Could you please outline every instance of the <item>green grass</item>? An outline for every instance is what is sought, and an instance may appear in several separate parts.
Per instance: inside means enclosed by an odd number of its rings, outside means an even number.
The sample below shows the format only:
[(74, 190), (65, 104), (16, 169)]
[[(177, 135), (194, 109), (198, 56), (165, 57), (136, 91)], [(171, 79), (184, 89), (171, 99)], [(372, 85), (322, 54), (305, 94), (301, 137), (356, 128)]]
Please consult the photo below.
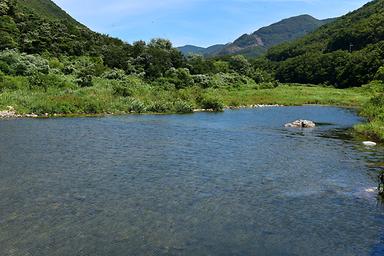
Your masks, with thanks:
[(372, 96), (372, 93), (362, 88), (343, 89), (337, 89), (328, 87), (293, 85), (283, 85), (272, 89), (263, 89), (257, 90), (250, 88), (242, 88), (238, 90), (213, 90), (208, 93), (221, 95), (225, 105), (227, 106), (231, 105), (236, 106), (242, 105), (265, 104), (276, 104), (289, 106), (293, 105), (316, 104), (342, 106), (351, 106), (358, 107), (369, 101)]
[(384, 142), (384, 84), (380, 84), (373, 82), (375, 83), (371, 83), (373, 88), (379, 88), (378, 94), (363, 106), (360, 112), (362, 116), (367, 118), (367, 123), (361, 124), (355, 126), (355, 130), (360, 134), (364, 135), (366, 137), (372, 138), (373, 140), (378, 141)]
[(384, 142), (384, 122), (379, 120), (375, 121), (371, 121), (363, 124), (359, 124), (355, 126), (355, 130), (358, 134), (362, 135), (366, 138), (369, 138), (375, 141), (382, 142)]
[(51, 114), (69, 115), (78, 114), (99, 114), (108, 113), (119, 114), (135, 112), (144, 113), (168, 113), (189, 112), (197, 108), (212, 108), (219, 110), (225, 106), (245, 106), (259, 104), (299, 105), (308, 104), (319, 104), (343, 106), (361, 106), (373, 96), (369, 90), (363, 88), (347, 89), (342, 90), (338, 89), (322, 87), (290, 85), (282, 85), (273, 89), (256, 89), (252, 86), (216, 88), (203, 89), (199, 87), (190, 87), (178, 90), (152, 86), (139, 80), (130, 81), (128, 92), (124, 91), (123, 96), (116, 94), (115, 85), (120, 86), (120, 82), (98, 78), (94, 80), (94, 86), (82, 88), (77, 87), (69, 82), (71, 78), (67, 78), (66, 88), (50, 87), (46, 90), (39, 88), (31, 89), (20, 86), (16, 89), (4, 90), (0, 95), (0, 109), (4, 109), (8, 106), (12, 106), (21, 114), (35, 113), (41, 115), (46, 113)]

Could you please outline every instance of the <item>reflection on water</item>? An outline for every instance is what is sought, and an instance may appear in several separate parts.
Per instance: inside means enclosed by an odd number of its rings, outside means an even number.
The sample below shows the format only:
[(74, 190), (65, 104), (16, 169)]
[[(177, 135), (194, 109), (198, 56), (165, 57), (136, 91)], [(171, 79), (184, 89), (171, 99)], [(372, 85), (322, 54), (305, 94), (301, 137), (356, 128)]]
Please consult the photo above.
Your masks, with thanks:
[[(383, 255), (384, 216), (382, 207), (377, 204), (375, 193), (366, 189), (377, 186), (374, 164), (383, 159), (384, 151), (381, 147), (367, 149), (351, 138), (347, 129), (360, 120), (351, 111), (329, 107), (308, 106), (230, 111), (218, 114), (202, 113), (192, 115), (140, 116), (35, 120), (7, 120), (0, 123), (0, 255), (339, 255)], [(311, 130), (286, 129), (282, 125), (299, 117), (326, 124)]]

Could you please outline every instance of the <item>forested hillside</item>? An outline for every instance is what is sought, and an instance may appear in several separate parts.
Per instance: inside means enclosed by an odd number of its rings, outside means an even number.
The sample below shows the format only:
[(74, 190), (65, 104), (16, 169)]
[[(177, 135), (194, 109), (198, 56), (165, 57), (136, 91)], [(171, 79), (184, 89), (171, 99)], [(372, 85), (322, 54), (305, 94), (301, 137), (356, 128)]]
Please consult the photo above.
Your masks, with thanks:
[(247, 34), (241, 36), (232, 43), (225, 46), (217, 55), (226, 55), (241, 54), (252, 57), (259, 56), (264, 53), (268, 49), (273, 46), (299, 38), (313, 31), (321, 26), (335, 20), (333, 19), (319, 20), (309, 15), (299, 15), (301, 16), (292, 17), (262, 28), (249, 35)]
[(225, 45), (216, 45), (206, 48), (197, 47), (197, 46), (188, 45), (178, 48), (185, 54), (200, 54), (209, 57), (232, 55), (241, 54), (250, 57), (256, 57), (262, 55), (272, 46), (293, 40), (303, 36), (313, 31), (323, 25), (333, 21), (334, 19), (319, 20), (309, 15), (302, 15), (285, 19), (278, 22), (262, 28), (250, 34), (245, 34), (241, 36), (234, 41)]
[(327, 83), (342, 88), (354, 86), (359, 86), (367, 83), (373, 79), (377, 71), (384, 63), (384, 0), (376, 0), (367, 4), (361, 8), (340, 18), (335, 21), (320, 28), (316, 31), (296, 41), (277, 46), (269, 50), (266, 57), (277, 65), (276, 73), (276, 78), (283, 82), (315, 83), (313, 84)]

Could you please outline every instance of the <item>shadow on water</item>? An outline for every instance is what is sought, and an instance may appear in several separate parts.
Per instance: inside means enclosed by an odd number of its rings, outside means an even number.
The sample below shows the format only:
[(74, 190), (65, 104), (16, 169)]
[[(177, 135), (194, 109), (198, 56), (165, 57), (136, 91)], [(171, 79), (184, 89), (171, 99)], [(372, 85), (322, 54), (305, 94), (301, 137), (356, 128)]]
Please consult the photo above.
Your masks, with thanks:
[(353, 129), (349, 128), (335, 128), (333, 129), (327, 130), (320, 133), (319, 136), (320, 137), (324, 138), (337, 139), (345, 141), (350, 141), (354, 139), (353, 133)]

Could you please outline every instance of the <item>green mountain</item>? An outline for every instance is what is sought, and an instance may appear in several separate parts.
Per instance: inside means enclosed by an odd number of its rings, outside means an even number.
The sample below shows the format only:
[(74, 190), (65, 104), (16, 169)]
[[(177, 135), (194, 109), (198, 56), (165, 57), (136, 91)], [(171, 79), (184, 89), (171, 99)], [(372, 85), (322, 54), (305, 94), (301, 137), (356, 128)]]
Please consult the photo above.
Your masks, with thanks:
[(16, 48), (23, 52), (30, 53), (37, 53), (48, 52), (58, 55), (62, 54), (69, 55), (100, 55), (105, 45), (117, 47), (124, 47), (124, 43), (120, 40), (96, 33), (90, 30), (86, 27), (75, 20), (53, 2), (49, 0), (1, 0), (0, 5), (0, 50), (11, 48)]
[(319, 20), (309, 15), (300, 15), (302, 16), (292, 17), (262, 28), (251, 34), (244, 34), (233, 42), (225, 45), (216, 45), (211, 47), (205, 48), (189, 45), (178, 48), (184, 54), (199, 54), (209, 56), (220, 56), (242, 54), (250, 57), (259, 56), (267, 51), (267, 49), (275, 45), (293, 40), (303, 36), (313, 31), (321, 26), (335, 20), (333, 19)]
[(300, 16), (292, 17), (262, 28), (251, 34), (245, 34), (238, 38), (233, 43), (229, 44), (220, 51), (218, 55), (228, 55), (241, 54), (249, 56), (258, 56), (265, 52), (270, 47), (299, 38), (313, 31), (323, 25), (332, 21), (334, 19), (319, 20), (309, 15), (302, 15)]
[(366, 83), (372, 80), (380, 66), (384, 65), (384, 0), (375, 0), (327, 25), (323, 26), (312, 33), (304, 37), (293, 42), (287, 43), (271, 48), (267, 54), (267, 58), (276, 65), (276, 75), (279, 80), (283, 82), (291, 82), (323, 84), (330, 84), (342, 87), (358, 86)]
[(187, 55), (196, 54), (209, 56), (218, 54), (225, 46), (224, 44), (218, 44), (205, 48), (192, 45), (187, 45), (177, 48), (185, 55)]
[(79, 25), (80, 24), (53, 2), (52, 1), (40, 0), (16, 0), (17, 4), (25, 11), (29, 10), (40, 16), (48, 19), (61, 20), (65, 20), (77, 25)]

